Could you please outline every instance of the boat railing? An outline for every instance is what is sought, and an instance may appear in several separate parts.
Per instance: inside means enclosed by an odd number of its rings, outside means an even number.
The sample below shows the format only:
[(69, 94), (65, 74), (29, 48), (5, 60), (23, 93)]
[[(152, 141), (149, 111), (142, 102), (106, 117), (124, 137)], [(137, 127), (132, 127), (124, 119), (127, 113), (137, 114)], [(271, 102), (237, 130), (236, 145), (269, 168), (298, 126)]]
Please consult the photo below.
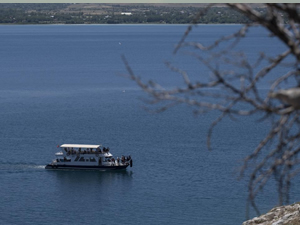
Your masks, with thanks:
[(96, 154), (96, 155), (108, 153), (109, 151), (109, 149), (101, 150), (102, 149), (98, 150), (68, 150), (66, 151), (67, 155), (73, 155), (88, 154)]
[(130, 155), (128, 156), (122, 156), (121, 158), (117, 157), (117, 159), (112, 158), (108, 161), (112, 163), (110, 164), (113, 166), (118, 166), (129, 165), (131, 163), (131, 159), (132, 160)]

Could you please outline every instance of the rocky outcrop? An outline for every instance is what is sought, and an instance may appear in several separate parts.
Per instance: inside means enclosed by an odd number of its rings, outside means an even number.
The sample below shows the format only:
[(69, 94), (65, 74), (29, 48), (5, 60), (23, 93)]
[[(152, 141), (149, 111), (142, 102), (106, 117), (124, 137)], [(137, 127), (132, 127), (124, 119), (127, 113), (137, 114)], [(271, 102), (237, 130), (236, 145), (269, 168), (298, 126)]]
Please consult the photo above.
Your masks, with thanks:
[(295, 203), (295, 204), (284, 206), (282, 206), (274, 208), (267, 213), (258, 217), (256, 217), (250, 220), (244, 222), (243, 225), (300, 225), (300, 203)]

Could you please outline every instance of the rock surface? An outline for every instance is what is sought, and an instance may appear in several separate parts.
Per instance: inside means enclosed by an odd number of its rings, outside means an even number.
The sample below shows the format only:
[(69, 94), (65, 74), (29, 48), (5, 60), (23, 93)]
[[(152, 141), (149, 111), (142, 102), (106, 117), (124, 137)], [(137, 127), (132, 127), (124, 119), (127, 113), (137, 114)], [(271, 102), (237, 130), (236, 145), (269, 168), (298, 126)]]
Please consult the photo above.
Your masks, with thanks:
[(284, 206), (282, 206), (274, 208), (267, 213), (258, 217), (256, 217), (250, 220), (244, 222), (243, 225), (300, 225), (300, 203), (295, 203), (295, 204)]

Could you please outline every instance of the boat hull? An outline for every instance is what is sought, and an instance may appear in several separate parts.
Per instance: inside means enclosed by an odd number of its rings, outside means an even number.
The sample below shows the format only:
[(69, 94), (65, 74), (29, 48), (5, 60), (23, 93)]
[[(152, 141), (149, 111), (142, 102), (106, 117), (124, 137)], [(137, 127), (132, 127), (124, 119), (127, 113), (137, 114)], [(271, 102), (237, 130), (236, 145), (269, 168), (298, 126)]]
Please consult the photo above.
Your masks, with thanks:
[(129, 165), (111, 166), (95, 166), (77, 165), (59, 165), (47, 164), (45, 167), (45, 169), (54, 170), (97, 170), (101, 171), (114, 170), (122, 170), (127, 168), (128, 166)]

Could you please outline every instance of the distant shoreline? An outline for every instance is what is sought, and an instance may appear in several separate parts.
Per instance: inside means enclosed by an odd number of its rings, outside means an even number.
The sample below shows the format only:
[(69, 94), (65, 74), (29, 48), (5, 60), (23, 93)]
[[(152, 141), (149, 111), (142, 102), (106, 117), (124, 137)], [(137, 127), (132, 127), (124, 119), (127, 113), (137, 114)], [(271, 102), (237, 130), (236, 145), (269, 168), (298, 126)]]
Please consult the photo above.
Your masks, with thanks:
[[(223, 4), (208, 8), (202, 16), (198, 17), (199, 11), (203, 10), (208, 4), (191, 4), (187, 3), (177, 4), (94, 4), (85, 3), (79, 4), (61, 4), (57, 3), (41, 4), (12, 4), (9, 3), (5, 4), (0, 4), (0, 25), (10, 25), (15, 24), (20, 25), (47, 24), (97, 24), (120, 24), (124, 25), (141, 24), (189, 24), (194, 22), (195, 18), (198, 24), (242, 24), (251, 23), (251, 20), (240, 13)], [(266, 14), (266, 8), (257, 8), (261, 14)]]
[[(10, 24), (0, 24), (0, 26), (53, 26), (57, 25), (62, 26), (68, 25), (66, 26), (134, 26), (152, 26), (150, 25), (164, 26), (168, 25), (169, 26), (188, 26), (192, 24), (160, 24), (156, 23), (150, 24), (112, 24), (58, 24), (60, 23), (56, 24), (16, 24), (12, 23)], [(221, 25), (226, 25), (224, 26), (233, 25), (246, 25), (244, 24), (235, 23), (221, 24), (222, 23), (218, 24), (213, 23), (215, 24), (194, 24), (197, 26), (202, 26)]]

